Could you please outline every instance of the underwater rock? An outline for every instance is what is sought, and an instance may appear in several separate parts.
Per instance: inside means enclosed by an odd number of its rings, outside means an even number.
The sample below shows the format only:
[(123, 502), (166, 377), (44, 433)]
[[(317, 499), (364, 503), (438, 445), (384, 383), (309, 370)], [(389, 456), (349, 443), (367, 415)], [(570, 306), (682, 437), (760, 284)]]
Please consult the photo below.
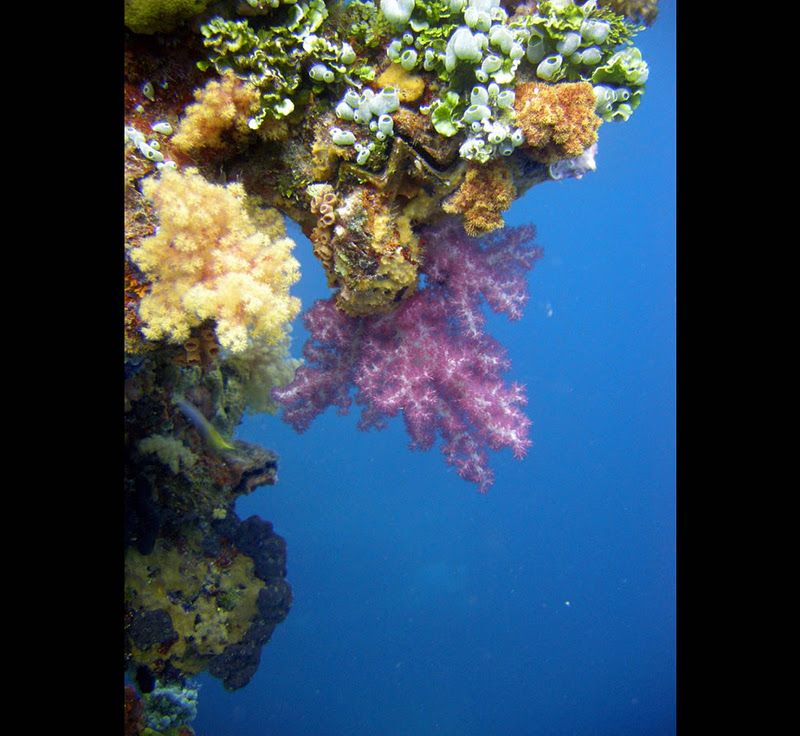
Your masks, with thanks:
[(150, 481), (145, 476), (137, 476), (133, 483), (133, 491), (126, 496), (125, 513), (125, 545), (135, 544), (140, 553), (147, 554), (152, 551), (160, 530), (160, 515), (158, 507), (153, 500), (154, 496)]
[(135, 614), (128, 630), (129, 635), (134, 645), (141, 649), (147, 649), (157, 645), (166, 645), (176, 640), (178, 635), (174, 628), (170, 617), (166, 610), (159, 609), (145, 611)]
[(275, 624), (285, 619), (291, 606), (292, 600), (292, 591), (288, 583), (282, 578), (273, 578), (267, 582), (266, 586), (260, 590), (257, 605), (262, 618), (266, 622)]
[(275, 579), (259, 592), (258, 607), (260, 617), (254, 620), (241, 642), (229, 646), (209, 663), (208, 670), (211, 675), (221, 680), (226, 689), (234, 690), (245, 686), (256, 672), (260, 661), (261, 649), (269, 640), (277, 624), (284, 620), (290, 608), (292, 599), (290, 586), (282, 579)]
[(183, 535), (159, 539), (150, 554), (143, 555), (131, 548), (126, 554), (127, 661), (131, 668), (146, 666), (160, 678), (184, 679), (205, 670), (222, 681), (229, 690), (243, 687), (257, 669), (261, 648), (267, 643), (276, 625), (287, 617), (292, 601), (291, 587), (286, 580), (286, 541), (274, 532), (271, 523), (252, 515), (242, 523), (231, 509), (225, 518), (211, 521), (205, 531), (183, 529)]
[(144, 666), (136, 667), (135, 680), (141, 693), (146, 694), (152, 692), (156, 685), (156, 680), (155, 676), (149, 667)]
[(239, 549), (253, 559), (255, 568), (255, 574), (263, 580), (268, 581), (277, 577), (286, 577), (286, 544), (284, 539), (273, 532), (272, 524), (254, 515), (241, 522), (234, 538), (236, 544)]
[(257, 488), (263, 485), (273, 485), (277, 480), (277, 455), (273, 452), (255, 444), (237, 440), (235, 444), (236, 448), (237, 462), (231, 465), (232, 478), (229, 487), (231, 496), (236, 497), (249, 494)]
[(210, 662), (208, 669), (210, 675), (222, 681), (224, 688), (230, 691), (242, 688), (247, 685), (257, 670), (260, 663), (261, 646), (271, 637), (272, 630), (264, 631), (266, 625), (262, 624), (259, 628), (259, 634), (246, 641), (232, 645)]

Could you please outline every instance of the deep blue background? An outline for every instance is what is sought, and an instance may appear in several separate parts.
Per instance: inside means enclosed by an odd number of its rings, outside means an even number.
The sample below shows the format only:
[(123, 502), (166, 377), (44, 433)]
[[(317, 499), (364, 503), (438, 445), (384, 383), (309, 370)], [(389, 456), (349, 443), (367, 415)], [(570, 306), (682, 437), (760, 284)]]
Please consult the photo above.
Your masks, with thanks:
[[(534, 445), (521, 463), (505, 451), (492, 456), (497, 482), (485, 497), (446, 467), (438, 450), (412, 454), (400, 419), (383, 432), (357, 432), (355, 413), (343, 418), (330, 411), (300, 437), (275, 416), (249, 417), (238, 436), (274, 449), (280, 456), (279, 483), (239, 502), (240, 517), (256, 513), (271, 520), (288, 542), (288, 577), (294, 592), (294, 606), (262, 653), (261, 668), (246, 689), (227, 694), (213, 678), (201, 677), (200, 712), (194, 724), (199, 736), (495, 736), (660, 736), (675, 733), (675, 5), (662, 0), (659, 19), (636, 40), (652, 70), (642, 104), (627, 123), (601, 125), (597, 171), (581, 179), (537, 186), (512, 207), (507, 223), (535, 223), (545, 254), (530, 276), (531, 298), (523, 321), (490, 320), (490, 330), (509, 350), (514, 365), (507, 378), (527, 384)], [(307, 240), (291, 228), (305, 276), (296, 291), (306, 306), (329, 294)], [(293, 351), (298, 354), (306, 334), (298, 320)]]

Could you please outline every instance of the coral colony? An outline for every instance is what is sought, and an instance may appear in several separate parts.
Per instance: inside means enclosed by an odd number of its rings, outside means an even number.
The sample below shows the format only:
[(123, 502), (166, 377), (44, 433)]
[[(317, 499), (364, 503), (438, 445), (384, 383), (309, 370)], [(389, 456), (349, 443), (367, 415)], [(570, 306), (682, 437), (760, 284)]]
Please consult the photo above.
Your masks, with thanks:
[[(278, 413), (300, 432), (331, 405), (344, 412), (355, 400), (363, 429), (381, 428), (390, 417), (402, 416), (414, 449), (440, 447), (447, 463), (483, 493), (494, 483), (488, 451), (507, 448), (520, 459), (531, 444), (523, 386), (505, 381), (510, 366), (503, 347), (485, 332), (482, 305), (517, 320), (527, 298), (527, 274), (542, 252), (532, 244), (533, 227), (505, 228), (502, 212), (532, 186), (594, 171), (599, 128), (628, 120), (641, 103), (649, 71), (634, 38), (656, 18), (656, 0), (257, 0), (125, 0), (125, 177), (126, 657), (142, 696), (131, 694), (129, 733), (190, 733), (191, 706), (165, 719), (156, 714), (188, 687), (186, 678), (207, 670), (231, 689), (245, 685), (257, 668), (261, 648), (291, 606), (283, 540), (258, 516), (242, 521), (234, 513), (235, 498), (276, 480), (275, 454), (232, 437), (245, 412)], [(290, 326), (302, 307), (290, 291), (301, 275), (283, 217), (294, 219), (309, 238), (332, 293), (303, 315), (311, 335), (300, 359), (291, 356)]]
[(350, 388), (356, 386), (355, 402), (362, 406), (360, 428), (383, 427), (386, 418), (402, 412), (414, 448), (430, 449), (438, 432), (445, 439), (441, 451), (462, 477), (486, 491), (493, 481), (485, 450), (510, 447), (515, 457), (522, 458), (531, 442), (528, 438), (529, 420), (519, 408), (526, 400), (521, 385), (505, 386), (500, 375), (509, 365), (502, 347), (483, 331), (482, 298), (493, 311), (505, 313), (510, 319), (520, 318), (527, 296), (526, 275), (541, 250), (525, 245), (533, 236), (533, 228), (519, 228), (478, 241), (469, 239), (457, 223), (447, 222), (424, 230), (426, 257), (423, 269), (429, 284), (386, 314), (354, 319), (344, 314), (331, 300), (317, 302), (304, 317), (312, 339), (303, 348), (307, 364), (298, 369), (294, 380), (287, 386), (273, 391), (277, 401), (286, 407), (284, 418), (302, 432), (317, 415), (333, 404), (345, 411), (351, 403)]

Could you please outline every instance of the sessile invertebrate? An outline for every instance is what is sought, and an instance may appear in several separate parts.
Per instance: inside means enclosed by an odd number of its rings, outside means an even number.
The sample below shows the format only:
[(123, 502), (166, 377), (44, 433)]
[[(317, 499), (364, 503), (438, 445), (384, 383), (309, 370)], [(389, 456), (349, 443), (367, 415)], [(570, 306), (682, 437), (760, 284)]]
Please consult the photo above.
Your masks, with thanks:
[(300, 301), (289, 294), (289, 288), (299, 279), (299, 265), (291, 253), (295, 242), (286, 237), (282, 215), (272, 208), (261, 208), (248, 198), (241, 184), (215, 185), (205, 180), (196, 169), (188, 168), (183, 172), (164, 170), (159, 178), (149, 178), (142, 183), (143, 194), (154, 202), (160, 224), (157, 233), (132, 250), (130, 256), (152, 283), (151, 291), (143, 297), (139, 306), (139, 314), (144, 324), (142, 332), (148, 340), (166, 339), (179, 345), (189, 339), (193, 328), (208, 320), (214, 320), (216, 336), (222, 349), (235, 353), (242, 352), (255, 342), (276, 344), (284, 338), (288, 323), (299, 313)]
[(197, 149), (223, 149), (229, 141), (238, 143), (244, 141), (250, 132), (247, 121), (259, 109), (260, 95), (257, 89), (249, 83), (239, 79), (230, 71), (226, 71), (218, 80), (211, 80), (202, 88), (195, 92), (195, 103), (186, 108), (186, 112), (173, 139), (173, 144), (185, 152)]
[(483, 165), (469, 162), (464, 180), (456, 193), (442, 204), (442, 208), (447, 213), (454, 214), (463, 213), (463, 224), (465, 232), (473, 238), (504, 227), (504, 221), (500, 213), (510, 207), (516, 196), (516, 189), (510, 171), (503, 160), (495, 160)]
[(602, 121), (595, 113), (595, 95), (591, 84), (586, 82), (566, 83), (551, 85), (540, 82), (532, 82), (518, 85), (514, 105), (518, 123), (525, 136), (526, 145), (522, 149), (533, 159), (542, 163), (551, 164), (563, 159), (578, 157), (597, 140), (597, 129)]
[(198, 366), (205, 369), (212, 365), (220, 355), (220, 346), (217, 340), (213, 327), (208, 325), (204, 325), (199, 328), (192, 329), (190, 338), (183, 343), (182, 348), (173, 359), (174, 363), (181, 366)]

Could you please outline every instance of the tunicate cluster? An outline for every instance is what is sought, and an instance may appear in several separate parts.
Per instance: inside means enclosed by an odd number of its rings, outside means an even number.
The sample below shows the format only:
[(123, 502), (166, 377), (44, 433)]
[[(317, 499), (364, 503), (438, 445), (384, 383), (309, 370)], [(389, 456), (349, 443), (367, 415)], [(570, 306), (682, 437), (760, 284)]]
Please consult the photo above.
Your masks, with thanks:
[(602, 66), (597, 68), (592, 76), (597, 106), (596, 113), (606, 121), (617, 120), (627, 120), (638, 105), (650, 71), (638, 48), (632, 47), (616, 53)]
[(357, 152), (356, 163), (361, 166), (366, 165), (375, 146), (375, 142), (370, 142), (366, 144), (357, 141), (354, 145)]
[[(347, 90), (335, 109), (336, 114), (340, 119), (367, 127), (378, 141), (382, 141), (394, 134), (394, 124), (390, 113), (397, 111), (400, 105), (399, 94), (396, 88), (390, 86), (375, 92), (367, 87), (359, 94), (353, 89)], [(338, 145), (355, 145), (358, 152), (357, 161), (360, 165), (366, 163), (375, 144), (357, 144), (354, 133), (335, 127), (330, 129), (331, 140)]]
[(470, 94), (470, 104), (461, 116), (461, 122), (470, 132), (459, 150), (462, 158), (483, 163), (499, 155), (510, 156), (516, 148), (524, 143), (524, 136), (521, 130), (514, 125), (514, 107), (515, 92), (509, 88), (503, 89), (493, 81), (488, 86), (478, 85), (473, 88)]
[[(440, 25), (439, 32), (433, 31), (428, 20), (414, 16), (408, 22), (409, 26), (400, 38), (394, 38), (387, 49), (387, 56), (409, 72), (420, 65), (427, 71), (434, 71), (445, 80), (460, 66), (468, 65), (474, 67), (476, 81), (486, 83), (491, 80), (503, 84), (512, 82), (519, 60), (525, 56), (525, 45), (530, 34), (523, 25), (512, 26), (508, 22), (508, 14), (496, 0), (440, 0), (436, 5), (436, 14), (454, 23)], [(441, 29), (449, 26), (453, 31), (443, 40)], [(427, 7), (422, 6), (421, 14)]]
[[(143, 133), (131, 126), (125, 126), (125, 143), (131, 142), (144, 157), (156, 164), (156, 168), (160, 171), (165, 168), (177, 169), (176, 163), (171, 160), (166, 160), (160, 150), (160, 143), (155, 139), (147, 140)], [(172, 128), (168, 122), (162, 122), (151, 125), (155, 132), (166, 135), (171, 134)]]
[(386, 87), (376, 93), (368, 88), (364, 89), (360, 95), (352, 89), (347, 90), (340, 102), (336, 107), (336, 114), (341, 119), (368, 126), (374, 118), (386, 115), (399, 109), (399, 95), (397, 89), (393, 87)]
[(388, 21), (394, 25), (399, 26), (405, 25), (409, 21), (415, 6), (415, 0), (380, 0), (380, 6), (381, 10)]
[[(421, 108), (421, 112), (430, 113), (434, 128), (442, 135), (450, 137), (465, 129), (468, 135), (459, 151), (463, 158), (484, 162), (497, 156), (508, 155), (525, 140), (515, 123), (513, 85), (518, 67), (525, 55), (525, 48), (531, 33), (522, 25), (510, 26), (507, 13), (500, 5), (500, 0), (439, 0), (436, 11), (457, 22), (463, 20), (461, 25), (452, 25), (452, 32), (441, 41), (429, 31), (428, 22), (413, 16), (402, 36), (393, 40), (387, 50), (387, 56), (409, 72), (420, 64), (425, 71), (434, 71), (442, 80), (451, 80), (449, 88), (429, 105)], [(463, 87), (465, 79), (469, 84), (470, 75), (463, 73), (471, 68), (473, 86)]]
[[(596, 0), (587, 0), (580, 5), (572, 0), (540, 0), (535, 13), (510, 17), (498, 0), (432, 0), (416, 4), (411, 0), (382, 0), (381, 9), (387, 19), (403, 34), (391, 41), (387, 49), (388, 58), (409, 72), (421, 67), (447, 84), (439, 96), (419, 111), (431, 114), (431, 122), (438, 133), (449, 138), (466, 129), (467, 137), (460, 149), (461, 157), (484, 162), (501, 155), (509, 155), (524, 137), (516, 126), (513, 104), (513, 89), (521, 62), (531, 64), (528, 74), (548, 83), (587, 81), (604, 84), (597, 94), (597, 113), (606, 120), (627, 118), (638, 103), (638, 93), (628, 88), (635, 82), (641, 86), (646, 78), (646, 66), (635, 48), (615, 53), (618, 46), (628, 43), (637, 29), (625, 23), (622, 17), (598, 12)], [(492, 99), (488, 102), (472, 99), (480, 88)]]
[(135, 128), (131, 126), (125, 126), (125, 142), (131, 142), (145, 158), (156, 163), (164, 162), (164, 157), (160, 150), (160, 145), (158, 141), (153, 139), (148, 142), (143, 134)]
[[(603, 52), (600, 47), (608, 38), (611, 26), (607, 21), (590, 18), (584, 18), (577, 30), (570, 30), (563, 33), (561, 39), (551, 38), (546, 40), (539, 28), (533, 27), (526, 48), (526, 58), (532, 65), (536, 65), (536, 76), (544, 81), (555, 82), (567, 77), (571, 79), (580, 76), (579, 72), (588, 67), (593, 67), (600, 63), (603, 57)], [(547, 54), (548, 49), (554, 53)]]

